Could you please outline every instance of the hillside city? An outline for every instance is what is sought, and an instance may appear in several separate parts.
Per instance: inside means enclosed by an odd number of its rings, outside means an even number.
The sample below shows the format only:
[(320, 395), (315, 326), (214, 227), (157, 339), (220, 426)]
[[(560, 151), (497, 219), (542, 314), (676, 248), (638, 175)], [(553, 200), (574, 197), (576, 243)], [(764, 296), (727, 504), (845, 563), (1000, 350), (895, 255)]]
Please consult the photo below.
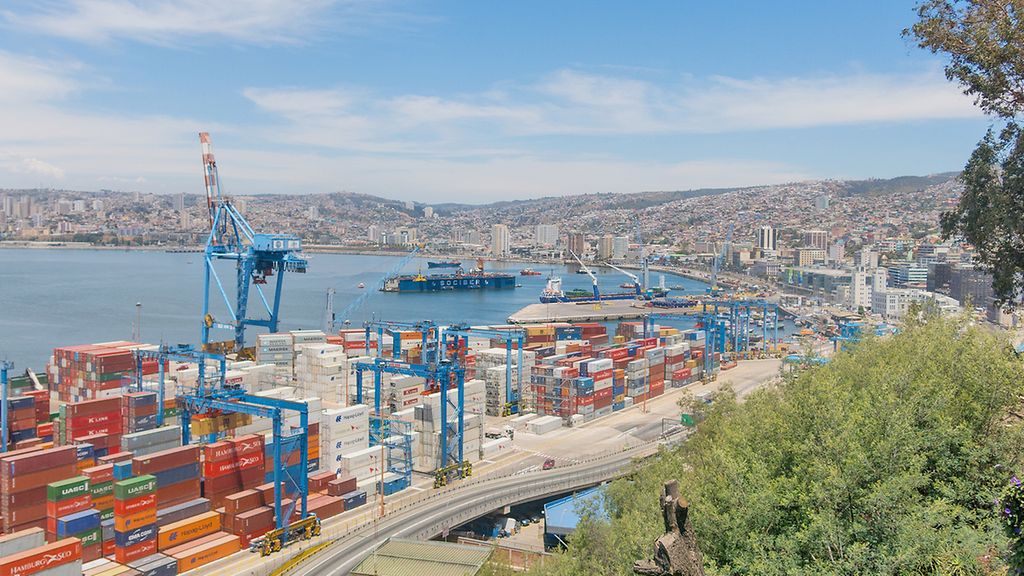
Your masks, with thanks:
[[(825, 180), (735, 189), (566, 196), (477, 206), (394, 201), (355, 193), (237, 196), (232, 202), (261, 229), (288, 231), (302, 236), (307, 249), (406, 252), (416, 245), (425, 254), (522, 260), (527, 262), (572, 261), (574, 253), (587, 262), (636, 265), (642, 251), (657, 264), (707, 270), (718, 257), (722, 270), (743, 274), (752, 282), (777, 283), (784, 291), (860, 314), (869, 312), (891, 322), (901, 320), (913, 302), (931, 302), (948, 311), (970, 306), (993, 322), (1014, 326), (1015, 319), (994, 306), (990, 274), (975, 267), (970, 247), (939, 239), (939, 216), (955, 206), (961, 188), (953, 173), (932, 176), (860, 181)], [(200, 245), (209, 231), (204, 198), (193, 194), (161, 195), (104, 191), (95, 193), (58, 190), (0, 190), (0, 233), (4, 242), (85, 243), (114, 246), (189, 247)]]

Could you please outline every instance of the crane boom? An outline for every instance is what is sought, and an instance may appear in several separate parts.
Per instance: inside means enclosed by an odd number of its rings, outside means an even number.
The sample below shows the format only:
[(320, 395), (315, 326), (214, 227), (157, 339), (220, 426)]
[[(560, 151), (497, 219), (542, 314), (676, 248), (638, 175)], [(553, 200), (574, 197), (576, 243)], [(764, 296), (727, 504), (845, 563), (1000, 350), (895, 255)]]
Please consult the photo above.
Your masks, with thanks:
[(586, 274), (592, 279), (594, 296), (598, 300), (600, 297), (599, 289), (598, 285), (598, 281), (595, 275), (591, 271), (581, 260), (574, 252), (570, 250), (570, 253), (579, 264)]
[(640, 278), (636, 275), (628, 271), (606, 262), (607, 265), (631, 278), (633, 280), (636, 292), (638, 295), (642, 293), (642, 288)]

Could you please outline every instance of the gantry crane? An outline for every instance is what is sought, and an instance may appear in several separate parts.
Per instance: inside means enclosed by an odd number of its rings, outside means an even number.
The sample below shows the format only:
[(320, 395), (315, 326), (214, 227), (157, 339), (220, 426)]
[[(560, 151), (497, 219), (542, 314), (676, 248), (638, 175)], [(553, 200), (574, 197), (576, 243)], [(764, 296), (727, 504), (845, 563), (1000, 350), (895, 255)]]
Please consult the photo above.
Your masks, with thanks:
[(8, 447), (9, 438), (8, 413), (8, 373), (14, 364), (6, 360), (0, 360), (0, 453), (6, 452)]
[(590, 277), (592, 281), (594, 298), (598, 301), (600, 300), (600, 295), (597, 277), (592, 272), (582, 261), (576, 253), (570, 250), (570, 253), (580, 266), (583, 271)]
[(412, 322), (407, 322), (383, 320), (372, 320), (364, 323), (365, 335), (365, 354), (370, 356), (371, 331), (376, 330), (378, 338), (378, 355), (383, 355), (385, 347), (384, 340), (385, 331), (392, 336), (392, 347), (391, 358), (395, 360), (401, 360), (401, 336), (400, 331), (405, 330), (415, 331), (421, 333), (421, 355), (422, 363), (428, 363), (437, 359), (437, 353), (439, 342), (439, 332), (438, 327), (434, 322), (427, 320)]
[[(452, 357), (453, 361), (458, 361), (457, 352), (460, 340), (472, 336), (484, 336), (495, 339), (504, 339), (506, 348), (506, 402), (502, 412), (503, 416), (518, 414), (520, 410), (520, 403), (522, 396), (523, 366), (523, 348), (525, 340), (525, 330), (518, 328), (507, 330), (498, 330), (487, 328), (476, 328), (465, 325), (453, 325), (444, 330), (442, 345), (442, 349), (447, 350), (449, 337), (455, 339), (453, 343), (456, 351)], [(517, 381), (514, 391), (512, 385), (512, 353), (513, 349), (517, 350)]]
[[(205, 275), (202, 325), (202, 342), (204, 349), (223, 352), (240, 351), (245, 347), (245, 331), (247, 326), (265, 327), (271, 332), (276, 332), (278, 328), (284, 273), (289, 272), (305, 273), (308, 261), (301, 256), (301, 239), (293, 234), (274, 234), (256, 233), (244, 217), (222, 192), (209, 134), (201, 131), (200, 136), (210, 228), (205, 249)], [(234, 305), (228, 295), (214, 265), (214, 260), (233, 260), (236, 264), (236, 279)], [(211, 312), (210, 305), (211, 279), (226, 305), (227, 318), (218, 321)], [(262, 318), (250, 316), (249, 303), (250, 289), (253, 285), (268, 315)], [(218, 343), (210, 340), (211, 329), (220, 329), (234, 332), (232, 340)], [(275, 274), (277, 276), (271, 304), (264, 293), (262, 286)]]
[(638, 276), (630, 272), (612, 264), (609, 262), (604, 263), (614, 269), (624, 274), (632, 279), (634, 285), (635, 291), (637, 296), (641, 296), (645, 287), (641, 285), (641, 281)]

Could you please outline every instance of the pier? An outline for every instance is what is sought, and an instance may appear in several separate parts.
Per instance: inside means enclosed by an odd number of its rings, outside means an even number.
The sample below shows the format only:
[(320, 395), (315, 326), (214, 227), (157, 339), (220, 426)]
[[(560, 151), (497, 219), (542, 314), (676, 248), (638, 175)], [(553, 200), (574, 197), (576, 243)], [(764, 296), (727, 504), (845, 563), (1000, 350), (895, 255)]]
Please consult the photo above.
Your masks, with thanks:
[(593, 303), (538, 303), (528, 305), (509, 316), (508, 321), (513, 324), (521, 324), (555, 322), (591, 322), (641, 318), (653, 312), (661, 313), (692, 314), (699, 312), (699, 308), (692, 307), (682, 308), (653, 308), (637, 304), (636, 300), (607, 300), (597, 305)]

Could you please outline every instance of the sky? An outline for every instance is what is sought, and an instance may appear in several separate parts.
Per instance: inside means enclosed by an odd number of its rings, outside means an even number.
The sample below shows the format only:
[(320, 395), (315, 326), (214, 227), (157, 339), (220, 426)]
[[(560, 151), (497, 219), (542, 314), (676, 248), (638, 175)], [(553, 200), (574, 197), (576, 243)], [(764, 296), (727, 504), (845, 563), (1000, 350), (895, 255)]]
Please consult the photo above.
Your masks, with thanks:
[(83, 190), (204, 193), (198, 131), (210, 131), (225, 194), (358, 192), (424, 202), (479, 202), (596, 192), (628, 192), (769, 184), (824, 178), (879, 178), (960, 170), (989, 122), (943, 74), (943, 61), (899, 34), (915, 20), (913, 0), (817, 1), (534, 1), (499, 2), (384, 0), (15, 0), (0, 3), (0, 188), (46, 187)]

